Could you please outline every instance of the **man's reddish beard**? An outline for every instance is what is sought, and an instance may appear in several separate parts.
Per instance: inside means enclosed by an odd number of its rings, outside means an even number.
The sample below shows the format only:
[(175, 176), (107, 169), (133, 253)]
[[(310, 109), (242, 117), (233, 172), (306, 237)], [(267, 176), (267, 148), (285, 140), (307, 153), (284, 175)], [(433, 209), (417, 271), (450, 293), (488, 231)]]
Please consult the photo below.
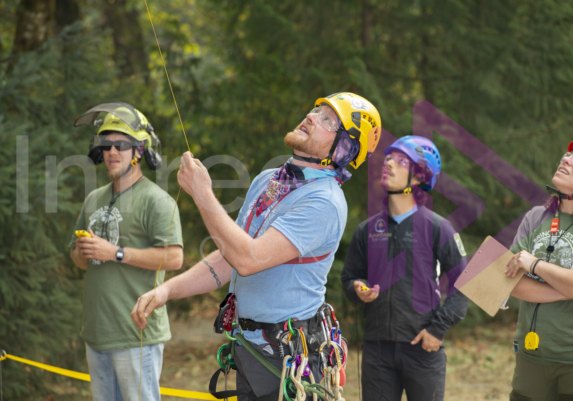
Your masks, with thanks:
[(327, 157), (330, 149), (333, 143), (320, 143), (313, 138), (312, 133), (305, 139), (303, 139), (298, 136), (292, 131), (287, 133), (284, 139), (284, 143), (293, 149), (315, 157), (322, 158)]

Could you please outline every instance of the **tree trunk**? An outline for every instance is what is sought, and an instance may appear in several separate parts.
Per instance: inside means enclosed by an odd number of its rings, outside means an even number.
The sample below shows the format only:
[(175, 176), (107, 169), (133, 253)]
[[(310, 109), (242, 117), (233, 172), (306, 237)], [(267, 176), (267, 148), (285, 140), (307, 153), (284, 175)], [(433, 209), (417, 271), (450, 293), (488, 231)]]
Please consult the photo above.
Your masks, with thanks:
[(107, 23), (112, 29), (114, 48), (114, 59), (120, 70), (123, 77), (130, 78), (138, 75), (143, 77), (147, 83), (149, 81), (148, 56), (145, 50), (145, 46), (142, 29), (139, 23), (139, 11), (134, 7), (130, 10), (127, 9), (126, 0), (102, 0), (103, 8)]
[(47, 40), (53, 12), (53, 0), (21, 0), (17, 12), (17, 19), (16, 30), (12, 50), (13, 55), (18, 54), (37, 49)]
[[(17, 10), (17, 18), (16, 27), (11, 54), (13, 56), (37, 49), (47, 40), (49, 34), (53, 11), (53, 0), (21, 0)], [(6, 73), (10, 73), (14, 69), (15, 63), (15, 57), (7, 63)]]
[(55, 9), (54, 16), (56, 28), (56, 33), (59, 33), (64, 27), (72, 24), (80, 19), (80, 8), (76, 0), (55, 0)]

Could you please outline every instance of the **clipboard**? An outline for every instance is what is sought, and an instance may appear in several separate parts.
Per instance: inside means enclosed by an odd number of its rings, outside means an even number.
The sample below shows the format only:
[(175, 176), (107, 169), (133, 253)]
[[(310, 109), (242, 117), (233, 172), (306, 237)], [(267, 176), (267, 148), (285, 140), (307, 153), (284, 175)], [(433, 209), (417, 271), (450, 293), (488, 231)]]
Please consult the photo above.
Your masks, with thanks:
[(455, 283), (455, 287), (491, 316), (493, 317), (504, 303), (525, 272), (521, 268), (515, 278), (508, 278), (504, 273), (507, 263), (515, 255), (497, 241), (490, 236), (488, 236), (474, 255)]

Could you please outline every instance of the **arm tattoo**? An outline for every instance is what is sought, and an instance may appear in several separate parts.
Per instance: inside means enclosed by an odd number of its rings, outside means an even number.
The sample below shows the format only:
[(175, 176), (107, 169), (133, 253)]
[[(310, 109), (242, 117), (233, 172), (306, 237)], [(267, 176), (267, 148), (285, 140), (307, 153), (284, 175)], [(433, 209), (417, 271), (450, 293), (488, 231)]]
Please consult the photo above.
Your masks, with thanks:
[(209, 264), (206, 260), (203, 260), (203, 263), (208, 266), (211, 273), (215, 279), (217, 284), (217, 288), (220, 288), (222, 284), (221, 283), (218, 277), (213, 268)]

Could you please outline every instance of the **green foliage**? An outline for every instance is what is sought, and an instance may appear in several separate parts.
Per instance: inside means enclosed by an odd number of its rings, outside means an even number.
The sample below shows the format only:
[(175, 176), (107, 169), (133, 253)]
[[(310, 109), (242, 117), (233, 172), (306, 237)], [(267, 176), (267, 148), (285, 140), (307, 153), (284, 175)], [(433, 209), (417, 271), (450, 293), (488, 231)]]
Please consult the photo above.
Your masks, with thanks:
[[(34, 360), (43, 360), (51, 364), (78, 369), (83, 347), (78, 337), (81, 307), (82, 274), (70, 267), (67, 244), (81, 204), (76, 201), (83, 193), (83, 175), (80, 169), (64, 171), (59, 177), (58, 213), (48, 213), (45, 195), (46, 177), (46, 156), (56, 156), (58, 163), (67, 156), (85, 153), (83, 141), (69, 127), (69, 122), (97, 98), (99, 90), (93, 83), (106, 81), (108, 72), (97, 70), (97, 55), (84, 51), (99, 44), (99, 38), (90, 35), (85, 26), (78, 24), (67, 29), (36, 51), (20, 56), (12, 74), (0, 76), (0, 131), (3, 145), (0, 149), (0, 172), (4, 181), (0, 188), (0, 249), (0, 348), (11, 354)], [(44, 375), (37, 369), (32, 370), (12, 361), (4, 361), (4, 399), (24, 399), (43, 392)], [(17, 141), (26, 139), (29, 145), (22, 148), (29, 153), (28, 176), (17, 179), (18, 169), (26, 165), (23, 152), (16, 153)], [(28, 211), (17, 211), (29, 201)]]

